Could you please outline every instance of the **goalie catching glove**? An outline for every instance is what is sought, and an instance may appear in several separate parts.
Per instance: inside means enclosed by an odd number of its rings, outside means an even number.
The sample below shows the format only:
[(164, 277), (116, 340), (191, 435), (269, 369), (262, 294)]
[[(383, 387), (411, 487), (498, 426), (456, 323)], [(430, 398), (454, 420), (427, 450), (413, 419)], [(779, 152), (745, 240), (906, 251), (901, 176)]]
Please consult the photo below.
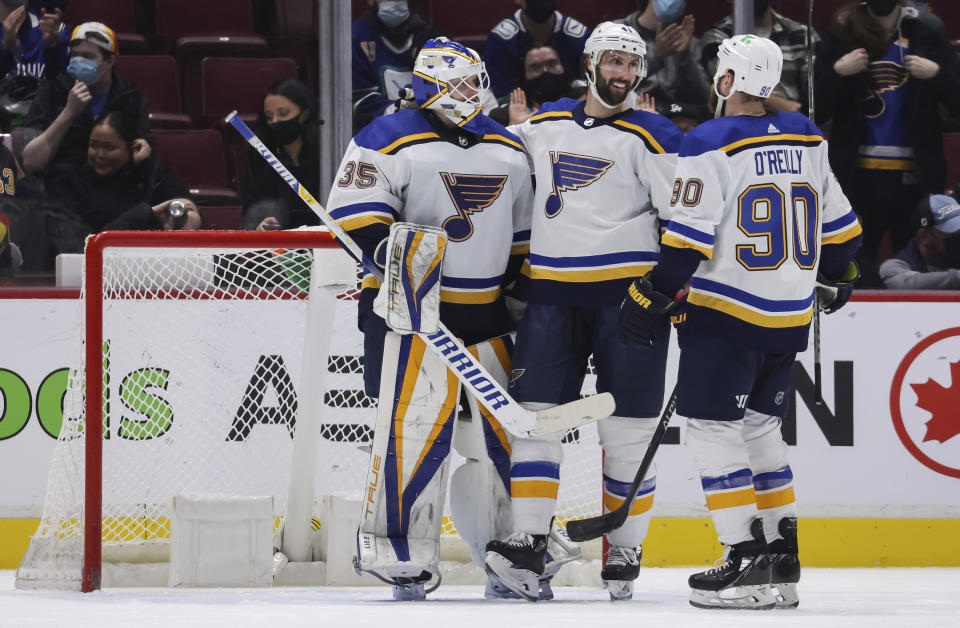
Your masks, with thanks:
[(850, 261), (843, 275), (835, 280), (827, 279), (822, 273), (818, 272), (816, 282), (816, 295), (819, 308), (827, 314), (831, 314), (844, 306), (849, 300), (852, 295), (854, 282), (860, 277), (860, 269), (854, 261)]
[(382, 317), (393, 331), (402, 334), (424, 333), (429, 334), (438, 332), (440, 321), (440, 284), (443, 257), (446, 244), (446, 234), (443, 229), (407, 223), (393, 223), (385, 247), (382, 243), (378, 247), (376, 257), (383, 255), (384, 277), (373, 307), (376, 314)]
[(679, 302), (655, 290), (648, 274), (630, 283), (627, 295), (621, 305), (618, 324), (618, 330), (621, 336), (628, 340), (652, 347), (659, 339), (659, 335), (670, 331), (665, 322), (677, 307)]

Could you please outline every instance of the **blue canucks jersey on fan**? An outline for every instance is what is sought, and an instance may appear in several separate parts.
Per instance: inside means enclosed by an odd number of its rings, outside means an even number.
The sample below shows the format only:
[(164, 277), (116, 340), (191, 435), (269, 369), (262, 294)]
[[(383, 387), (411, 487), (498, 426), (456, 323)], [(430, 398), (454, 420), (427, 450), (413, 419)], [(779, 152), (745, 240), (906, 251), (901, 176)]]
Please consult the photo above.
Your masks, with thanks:
[(545, 104), (537, 114), (510, 129), (518, 135), (529, 152), (538, 183), (533, 207), (530, 257), (522, 272), (529, 278), (529, 302), (571, 305), (620, 303), (629, 281), (648, 272), (658, 260), (658, 221), (666, 222), (678, 146), (683, 135), (671, 121), (656, 114), (630, 109), (608, 118), (587, 117), (583, 101), (563, 99)]
[(690, 280), (688, 327), (691, 332), (705, 331), (725, 337), (735, 344), (778, 354), (806, 349), (809, 323), (813, 314), (814, 288), (818, 266), (844, 267), (859, 244), (861, 229), (828, 164), (826, 142), (818, 128), (802, 114), (782, 113), (758, 117), (732, 116), (709, 121), (693, 129), (682, 141), (671, 199), (672, 215), (661, 244), (694, 251), (704, 258)]
[[(526, 29), (521, 18), (522, 8), (511, 16), (504, 19), (494, 27), (488, 37), (484, 51), (484, 59), (491, 83), (490, 90), (498, 100), (506, 99), (514, 86), (514, 68), (522, 50), (528, 45), (533, 42), (533, 38)], [(566, 69), (571, 75), (578, 74), (585, 43), (590, 33), (588, 28), (575, 19), (554, 11), (555, 23), (551, 38)]]
[(404, 88), (410, 87), (414, 61), (411, 49), (412, 45), (412, 34), (400, 49), (395, 47), (374, 28), (367, 16), (353, 22), (351, 30), (352, 38), (352, 100), (356, 110), (374, 117), (382, 115), (387, 107), (401, 97)]

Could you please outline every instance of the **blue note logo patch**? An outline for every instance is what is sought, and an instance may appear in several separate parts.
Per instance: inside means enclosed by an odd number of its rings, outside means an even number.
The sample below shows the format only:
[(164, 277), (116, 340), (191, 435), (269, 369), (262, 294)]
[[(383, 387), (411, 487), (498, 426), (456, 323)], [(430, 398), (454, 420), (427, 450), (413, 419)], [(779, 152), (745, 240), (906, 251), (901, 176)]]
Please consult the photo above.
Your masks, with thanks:
[(495, 202), (501, 193), (508, 178), (506, 175), (475, 175), (440, 172), (441, 176), (448, 194), (457, 210), (456, 214), (445, 219), (441, 226), (447, 233), (449, 240), (457, 242), (467, 240), (473, 233), (473, 225), (470, 218), (470, 214), (481, 212)]
[(553, 191), (546, 199), (545, 212), (548, 219), (556, 216), (562, 211), (564, 204), (562, 193), (579, 189), (596, 182), (615, 162), (606, 159), (563, 152), (550, 151), (550, 156), (552, 169)]

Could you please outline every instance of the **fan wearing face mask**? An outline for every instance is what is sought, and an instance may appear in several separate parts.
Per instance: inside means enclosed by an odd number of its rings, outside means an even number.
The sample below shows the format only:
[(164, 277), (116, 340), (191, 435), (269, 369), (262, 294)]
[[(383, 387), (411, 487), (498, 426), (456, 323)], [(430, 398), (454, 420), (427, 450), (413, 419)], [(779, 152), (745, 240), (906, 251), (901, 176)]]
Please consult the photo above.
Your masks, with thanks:
[(942, 193), (946, 184), (946, 160), (944, 156), (940, 107), (960, 116), (960, 65), (942, 29), (896, 0), (870, 0), (845, 5), (839, 9), (816, 59), (816, 123), (833, 125), (829, 158), (863, 225), (864, 243), (858, 261), (863, 269), (862, 286), (882, 286), (877, 270), (878, 256), (885, 233), (890, 235), (893, 252), (904, 248), (914, 233), (910, 211), (925, 195)]
[(647, 76), (642, 87), (643, 93), (648, 94), (661, 103), (682, 102), (697, 105), (706, 104), (709, 80), (700, 63), (700, 42), (693, 34), (695, 26), (694, 16), (686, 13), (686, 0), (637, 0), (638, 10), (623, 18), (614, 21), (635, 28), (646, 43), (649, 67)]
[(582, 23), (557, 11), (554, 0), (515, 0), (520, 7), (513, 15), (502, 20), (492, 29), (485, 46), (484, 56), (491, 83), (490, 91), (502, 105), (506, 102), (512, 90), (520, 86), (514, 83), (514, 69), (523, 51), (534, 43), (552, 42), (565, 69), (572, 71), (580, 67), (580, 60), (589, 31)]
[(423, 42), (430, 37), (432, 30), (419, 15), (411, 12), (407, 0), (367, 0), (370, 6), (364, 15), (352, 24), (352, 79), (355, 131), (374, 118), (392, 112), (391, 104), (403, 97), (404, 89), (410, 87), (415, 56)]
[[(806, 42), (807, 26), (775, 11), (779, 0), (754, 0), (754, 34), (769, 39), (779, 46), (783, 54), (783, 68), (780, 82), (771, 96), (767, 97), (767, 106), (782, 111), (807, 113), (808, 93), (807, 79), (809, 55)], [(717, 62), (717, 52), (722, 42), (734, 35), (733, 15), (729, 15), (713, 25), (702, 37), (701, 63), (710, 77), (714, 76)], [(820, 41), (819, 35), (813, 31), (812, 36), (814, 44)]]
[[(319, 191), (319, 136), (317, 96), (298, 79), (283, 79), (270, 87), (265, 94), (258, 119), (259, 135), (270, 149), (295, 177), (315, 196)], [(317, 216), (301, 202), (299, 197), (254, 150), (250, 148), (247, 161), (247, 174), (243, 184), (244, 224), (245, 229), (270, 230), (286, 229), (318, 224)]]
[(77, 26), (70, 35), (70, 60), (65, 72), (55, 79), (42, 83), (30, 107), (25, 126), (24, 136), (27, 141), (23, 154), (23, 168), (29, 173), (40, 173), (47, 179), (55, 178), (58, 170), (81, 165), (86, 162), (89, 136), (96, 120), (112, 111), (123, 109), (134, 111), (138, 121), (136, 137), (146, 139), (148, 151), (153, 142), (143, 95), (129, 80), (118, 74), (115, 68), (118, 53), (116, 36), (112, 29), (98, 22), (89, 22)]

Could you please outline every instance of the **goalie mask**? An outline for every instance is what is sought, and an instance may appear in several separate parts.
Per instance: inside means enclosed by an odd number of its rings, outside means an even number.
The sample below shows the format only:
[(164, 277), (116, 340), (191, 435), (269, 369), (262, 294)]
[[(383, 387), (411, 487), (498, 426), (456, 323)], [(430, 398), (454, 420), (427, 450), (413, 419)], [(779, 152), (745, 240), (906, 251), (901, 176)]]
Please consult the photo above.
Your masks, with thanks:
[[(713, 89), (718, 99), (714, 117), (719, 117), (724, 102), (735, 92), (741, 92), (763, 98), (769, 97), (780, 80), (783, 63), (782, 51), (775, 43), (768, 39), (748, 34), (725, 39), (717, 51), (718, 61), (716, 72), (713, 81)], [(727, 97), (720, 94), (718, 87), (719, 80), (730, 70), (734, 75), (734, 82)]]
[(635, 29), (629, 26), (610, 22), (603, 22), (594, 29), (585, 44), (584, 53), (588, 58), (589, 62), (586, 75), (590, 90), (593, 95), (601, 105), (609, 109), (616, 109), (621, 103), (608, 103), (599, 93), (597, 89), (598, 67), (604, 52), (611, 51), (639, 57), (639, 67), (635, 78), (627, 90), (627, 94), (637, 88), (646, 75), (647, 69), (645, 60), (646, 44)]
[(482, 111), (481, 103), (489, 84), (489, 78), (480, 56), (473, 50), (442, 36), (427, 41), (418, 54), (413, 70), (412, 85), (415, 98), (420, 108), (433, 110), (446, 117), (460, 127), (464, 127)]

